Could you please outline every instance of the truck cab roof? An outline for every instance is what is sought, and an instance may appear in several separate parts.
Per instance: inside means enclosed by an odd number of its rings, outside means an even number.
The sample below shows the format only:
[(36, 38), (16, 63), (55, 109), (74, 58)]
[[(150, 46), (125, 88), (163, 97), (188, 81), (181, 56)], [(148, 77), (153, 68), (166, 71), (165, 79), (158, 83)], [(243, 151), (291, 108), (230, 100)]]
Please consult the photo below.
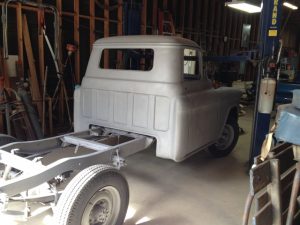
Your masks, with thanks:
[(196, 43), (194, 41), (175, 36), (150, 35), (133, 35), (131, 36), (118, 36), (106, 38), (104, 38), (97, 40), (94, 44), (95, 46), (104, 45), (106, 46), (109, 45), (126, 46), (126, 47), (131, 46), (139, 45), (154, 46), (160, 45), (161, 46), (187, 46), (195, 48), (200, 48), (200, 46)]

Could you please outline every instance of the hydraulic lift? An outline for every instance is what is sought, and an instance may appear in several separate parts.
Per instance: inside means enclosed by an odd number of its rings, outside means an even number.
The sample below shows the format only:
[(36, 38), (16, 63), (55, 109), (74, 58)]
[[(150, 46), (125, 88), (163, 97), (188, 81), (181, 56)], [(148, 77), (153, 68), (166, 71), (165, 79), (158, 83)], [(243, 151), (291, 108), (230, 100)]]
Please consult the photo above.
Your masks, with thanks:
[[(260, 61), (259, 70), (257, 78), (257, 91), (255, 108), (254, 113), (254, 120), (252, 132), (252, 137), (250, 155), (249, 164), (252, 165), (254, 158), (260, 154), (261, 148), (264, 140), (270, 129), (271, 112), (273, 107), (276, 83), (278, 73), (277, 66), (278, 60), (280, 56), (280, 47), (279, 34), (281, 22), (282, 4), (282, 0), (262, 0), (263, 5), (260, 23)], [(275, 84), (272, 91), (271, 84)], [(269, 104), (269, 109), (264, 108)]]

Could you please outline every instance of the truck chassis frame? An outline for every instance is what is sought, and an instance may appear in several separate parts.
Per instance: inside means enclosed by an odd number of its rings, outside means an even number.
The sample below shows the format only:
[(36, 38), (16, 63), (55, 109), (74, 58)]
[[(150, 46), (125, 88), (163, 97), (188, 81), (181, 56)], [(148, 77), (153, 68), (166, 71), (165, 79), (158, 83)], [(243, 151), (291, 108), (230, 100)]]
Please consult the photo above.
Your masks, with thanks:
[[(146, 136), (98, 126), (92, 126), (89, 130), (81, 132), (73, 133), (37, 141), (25, 142), (18, 142), (5, 145), (0, 150), (0, 165), (4, 165), (0, 183), (0, 202), (1, 210), (4, 214), (9, 203), (15, 201), (26, 202), (26, 208), (29, 202), (38, 202), (45, 203), (54, 202), (54, 206), (63, 191), (59, 191), (56, 186), (62, 183), (70, 177), (70, 172), (79, 171), (94, 165), (101, 164), (112, 164), (117, 170), (126, 165), (124, 158), (135, 153), (145, 149), (152, 143), (154, 139)], [(37, 194), (35, 193), (31, 195), (29, 191), (43, 184), (46, 182), (51, 190), (46, 194)], [(25, 220), (31, 213), (24, 213)], [(65, 154), (61, 158), (60, 154)], [(29, 211), (25, 208), (24, 212)]]

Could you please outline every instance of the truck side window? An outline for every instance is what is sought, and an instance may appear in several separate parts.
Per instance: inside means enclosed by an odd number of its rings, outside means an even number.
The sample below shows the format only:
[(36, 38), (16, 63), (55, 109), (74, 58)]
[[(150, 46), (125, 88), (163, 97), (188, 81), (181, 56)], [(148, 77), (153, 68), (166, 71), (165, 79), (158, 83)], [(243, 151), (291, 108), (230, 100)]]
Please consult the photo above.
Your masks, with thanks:
[(105, 69), (110, 69), (129, 70), (150, 71), (153, 67), (154, 53), (153, 49), (104, 49), (102, 52), (100, 62), (100, 68)]
[(199, 58), (198, 51), (195, 49), (191, 49), (185, 48), (184, 51), (184, 66), (183, 64), (184, 70), (184, 79), (187, 80), (199, 80), (201, 76), (199, 69)]

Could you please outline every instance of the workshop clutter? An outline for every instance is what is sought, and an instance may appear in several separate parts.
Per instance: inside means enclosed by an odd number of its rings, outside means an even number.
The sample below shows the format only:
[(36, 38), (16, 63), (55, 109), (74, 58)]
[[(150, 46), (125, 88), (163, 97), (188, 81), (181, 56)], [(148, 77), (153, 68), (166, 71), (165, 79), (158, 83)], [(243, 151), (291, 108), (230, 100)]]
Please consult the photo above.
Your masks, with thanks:
[[(9, 2), (2, 5), (3, 49), (0, 49), (0, 133), (5, 133), (14, 136), (20, 140), (34, 140), (53, 135), (53, 125), (64, 127), (69, 130), (73, 128), (72, 119), (70, 108), (70, 100), (69, 95), (73, 94), (73, 88), (75, 85), (75, 81), (67, 87), (64, 80), (66, 70), (69, 76), (73, 77), (73, 63), (71, 58), (77, 50), (77, 45), (67, 44), (66, 49), (67, 60), (63, 65), (62, 58), (61, 33), (60, 28), (61, 24), (59, 12), (56, 7), (46, 4), (31, 2), (25, 2), (16, 0), (17, 4), (15, 6), (16, 13), (18, 44), (18, 55), (8, 55), (15, 44), (8, 38), (8, 23), (9, 17), (7, 8), (11, 6)], [(47, 9), (47, 15), (53, 21), (54, 27), (54, 34), (53, 39), (48, 37), (46, 28), (45, 11)], [(38, 23), (38, 32), (31, 32), (32, 15), (36, 15)], [(23, 5), (31, 8), (30, 14), (23, 14), (22, 9)], [(39, 41), (34, 43), (35, 37)], [(38, 46), (38, 52), (34, 51)]]

